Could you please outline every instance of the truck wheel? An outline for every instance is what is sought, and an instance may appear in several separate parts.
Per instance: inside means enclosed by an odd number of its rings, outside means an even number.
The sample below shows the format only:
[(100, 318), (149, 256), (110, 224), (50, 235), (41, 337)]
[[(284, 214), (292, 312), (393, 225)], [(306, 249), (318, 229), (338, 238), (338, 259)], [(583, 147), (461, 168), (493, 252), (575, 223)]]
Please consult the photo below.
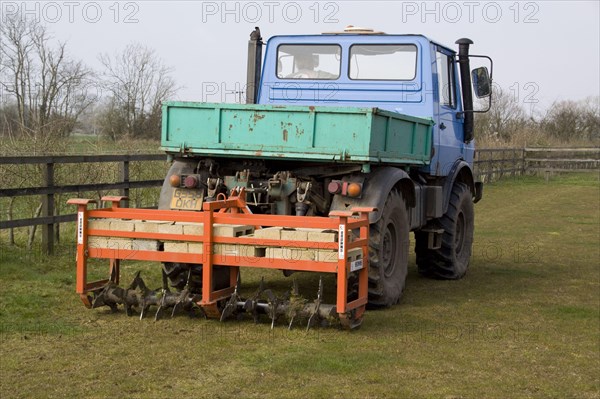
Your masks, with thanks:
[(428, 233), (415, 232), (416, 243), (415, 250), (418, 269), (421, 274), (430, 277), (442, 279), (460, 279), (466, 274), (471, 256), (474, 231), (474, 207), (471, 193), (467, 185), (463, 183), (456, 183), (453, 188), (447, 212), (439, 221), (443, 229), (441, 249), (427, 249), (427, 243)]
[(387, 199), (381, 217), (378, 222), (370, 225), (369, 262), (369, 305), (379, 307), (386, 307), (396, 304), (399, 300), (403, 291), (407, 274), (409, 241), (409, 227), (406, 207), (401, 194), (396, 190), (392, 190)]

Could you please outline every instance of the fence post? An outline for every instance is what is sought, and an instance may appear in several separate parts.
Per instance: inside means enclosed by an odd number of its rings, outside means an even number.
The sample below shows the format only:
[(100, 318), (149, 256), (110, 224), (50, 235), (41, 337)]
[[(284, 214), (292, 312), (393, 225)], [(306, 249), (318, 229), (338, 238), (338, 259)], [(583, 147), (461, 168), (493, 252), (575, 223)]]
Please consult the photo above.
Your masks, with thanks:
[[(120, 168), (120, 178), (121, 182), (128, 183), (129, 183), (129, 162), (128, 160), (124, 160), (119, 164)], [(121, 189), (121, 196), (123, 196), (129, 198), (129, 188), (125, 188)], [(120, 205), (122, 207), (128, 207), (128, 200), (124, 200)]]
[[(42, 243), (43, 251), (47, 254), (53, 254), (54, 250), (54, 223), (50, 222), (50, 223), (42, 225)], [(49, 193), (42, 196), (42, 212), (44, 217), (54, 217), (54, 193)], [(47, 163), (43, 171), (43, 183), (45, 187), (50, 188), (54, 187), (54, 163)]]
[(518, 164), (517, 153), (517, 149), (515, 148), (513, 148), (512, 153), (513, 158), (512, 167), (512, 174), (513, 178), (516, 178), (517, 176)]

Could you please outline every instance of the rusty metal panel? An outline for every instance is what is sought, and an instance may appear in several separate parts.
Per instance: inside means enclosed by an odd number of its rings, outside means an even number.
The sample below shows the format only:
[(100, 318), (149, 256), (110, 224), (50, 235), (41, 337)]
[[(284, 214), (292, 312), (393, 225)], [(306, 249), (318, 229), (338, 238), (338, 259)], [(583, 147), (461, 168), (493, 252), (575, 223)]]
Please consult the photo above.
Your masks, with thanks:
[(433, 121), (372, 108), (296, 106), (237, 104), (219, 104), (184, 102), (168, 102), (163, 105), (162, 148), (168, 153), (233, 157), (280, 158), (310, 161), (327, 161), (349, 163), (360, 162), (425, 165), (429, 163)]

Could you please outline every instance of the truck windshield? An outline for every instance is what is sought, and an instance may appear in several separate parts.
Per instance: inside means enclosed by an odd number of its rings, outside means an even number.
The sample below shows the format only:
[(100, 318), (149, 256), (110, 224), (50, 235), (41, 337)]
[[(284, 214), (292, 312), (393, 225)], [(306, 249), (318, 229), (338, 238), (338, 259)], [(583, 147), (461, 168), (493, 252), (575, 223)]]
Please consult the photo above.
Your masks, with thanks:
[(415, 78), (416, 74), (417, 49), (415, 45), (396, 44), (388, 45), (379, 45), (362, 44), (350, 46), (350, 60), (349, 75), (350, 79), (361, 80), (411, 80)]
[(331, 80), (339, 78), (340, 74), (341, 47), (337, 45), (279, 45), (277, 53), (277, 77), (281, 79)]

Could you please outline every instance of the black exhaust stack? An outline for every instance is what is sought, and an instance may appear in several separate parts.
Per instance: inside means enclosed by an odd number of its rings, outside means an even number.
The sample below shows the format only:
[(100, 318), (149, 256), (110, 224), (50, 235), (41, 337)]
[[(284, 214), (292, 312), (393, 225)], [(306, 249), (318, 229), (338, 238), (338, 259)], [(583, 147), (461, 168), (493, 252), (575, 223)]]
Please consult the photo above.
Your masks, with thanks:
[(460, 38), (455, 43), (459, 45), (458, 62), (459, 60), (461, 81), (464, 113), (464, 142), (468, 143), (473, 140), (474, 115), (473, 110), (472, 85), (470, 72), (469, 47), (474, 42), (467, 38)]
[(255, 27), (255, 30), (251, 32), (249, 41), (248, 42), (248, 52), (247, 75), (246, 98), (246, 103), (251, 104), (255, 104), (257, 101), (258, 90), (261, 73), (262, 49), (263, 43), (259, 27)]

